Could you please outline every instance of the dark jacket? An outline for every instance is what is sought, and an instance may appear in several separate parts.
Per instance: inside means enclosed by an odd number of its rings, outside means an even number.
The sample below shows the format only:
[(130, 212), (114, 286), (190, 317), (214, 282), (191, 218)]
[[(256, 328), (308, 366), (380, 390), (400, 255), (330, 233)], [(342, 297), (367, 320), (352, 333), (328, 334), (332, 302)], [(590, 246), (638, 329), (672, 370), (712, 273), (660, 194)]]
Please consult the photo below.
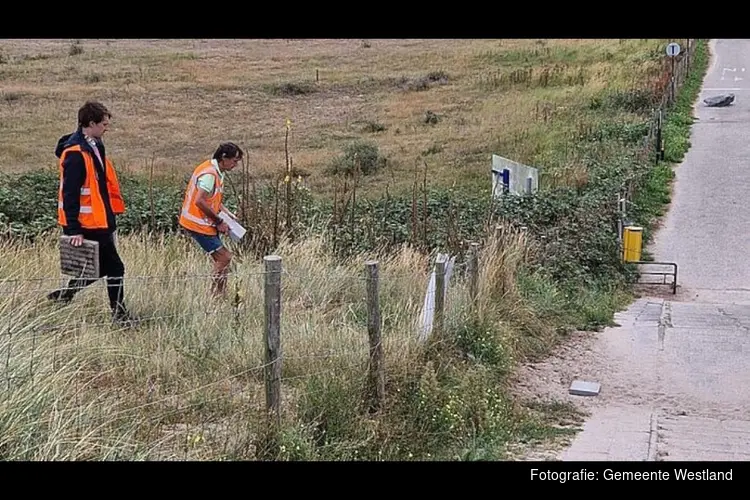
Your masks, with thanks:
[[(101, 233), (105, 234), (114, 232), (116, 228), (115, 216), (112, 210), (106, 180), (106, 169), (99, 161), (93, 149), (86, 140), (80, 127), (76, 132), (62, 136), (59, 140), (54, 154), (60, 158), (64, 149), (74, 145), (80, 145), (82, 150), (89, 152), (92, 156), (97, 173), (98, 187), (107, 213), (108, 229), (90, 230), (82, 229), (78, 220), (80, 205), (80, 191), (86, 177), (86, 171), (82, 152), (75, 151), (67, 154), (62, 167), (62, 175), (63, 207), (68, 226), (63, 227), (63, 233), (67, 235)], [(103, 161), (106, 161), (105, 147), (101, 140), (96, 140), (98, 149)]]

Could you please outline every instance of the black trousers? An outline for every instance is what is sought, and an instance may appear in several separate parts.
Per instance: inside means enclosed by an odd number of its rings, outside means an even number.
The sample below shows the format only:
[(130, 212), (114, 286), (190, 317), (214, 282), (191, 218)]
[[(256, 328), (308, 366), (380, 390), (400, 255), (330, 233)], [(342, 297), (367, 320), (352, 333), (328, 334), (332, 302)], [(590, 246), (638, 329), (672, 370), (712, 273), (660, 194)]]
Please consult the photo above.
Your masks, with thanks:
[[(100, 278), (106, 276), (107, 290), (110, 306), (115, 313), (125, 312), (123, 278), (125, 269), (116, 247), (113, 233), (83, 232), (83, 237), (88, 240), (97, 241), (99, 245), (99, 256)], [(61, 293), (67, 298), (71, 298), (80, 290), (99, 280), (74, 278), (69, 281), (66, 289)]]

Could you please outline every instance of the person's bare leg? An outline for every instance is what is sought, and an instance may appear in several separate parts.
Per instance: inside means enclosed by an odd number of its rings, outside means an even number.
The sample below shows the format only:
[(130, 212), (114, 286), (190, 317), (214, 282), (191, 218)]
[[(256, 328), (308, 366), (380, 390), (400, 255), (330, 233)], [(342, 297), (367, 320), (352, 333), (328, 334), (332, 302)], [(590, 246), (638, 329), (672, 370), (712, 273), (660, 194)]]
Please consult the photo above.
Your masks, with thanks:
[(214, 261), (213, 271), (214, 277), (213, 282), (212, 291), (215, 296), (222, 296), (225, 294), (227, 279), (227, 275), (229, 270), (229, 266), (231, 262), (232, 255), (226, 248), (222, 247), (211, 254)]

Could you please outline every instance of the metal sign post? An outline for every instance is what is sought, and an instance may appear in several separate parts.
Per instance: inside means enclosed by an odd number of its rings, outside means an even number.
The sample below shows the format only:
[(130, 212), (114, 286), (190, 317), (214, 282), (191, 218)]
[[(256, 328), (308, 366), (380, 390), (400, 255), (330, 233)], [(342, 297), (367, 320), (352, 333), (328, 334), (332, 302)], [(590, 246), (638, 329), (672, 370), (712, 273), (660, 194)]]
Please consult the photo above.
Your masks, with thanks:
[(668, 44), (666, 48), (666, 54), (670, 57), (671, 61), (671, 82), (672, 91), (671, 93), (673, 102), (675, 98), (675, 78), (674, 74), (675, 60), (676, 56), (679, 55), (681, 49), (678, 43), (673, 42)]

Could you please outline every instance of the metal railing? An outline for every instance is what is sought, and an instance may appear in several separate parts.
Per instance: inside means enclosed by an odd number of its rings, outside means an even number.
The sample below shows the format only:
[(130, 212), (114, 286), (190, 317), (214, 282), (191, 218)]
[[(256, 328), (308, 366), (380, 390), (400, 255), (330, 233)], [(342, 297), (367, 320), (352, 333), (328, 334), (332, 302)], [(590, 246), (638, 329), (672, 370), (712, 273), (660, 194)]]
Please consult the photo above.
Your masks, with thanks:
[[(647, 266), (651, 265), (656, 266), (666, 266), (670, 268), (670, 270), (664, 270), (660, 271), (656, 270), (647, 270), (639, 269), (639, 273), (640, 277), (647, 276), (661, 276), (662, 278), (661, 282), (649, 281), (645, 282), (641, 280), (637, 283), (647, 285), (670, 285), (672, 289), (672, 293), (676, 295), (677, 285), (677, 281), (678, 267), (677, 263), (671, 262), (643, 261), (636, 261), (631, 263), (641, 266)], [(672, 281), (668, 283), (667, 278), (672, 275)]]

